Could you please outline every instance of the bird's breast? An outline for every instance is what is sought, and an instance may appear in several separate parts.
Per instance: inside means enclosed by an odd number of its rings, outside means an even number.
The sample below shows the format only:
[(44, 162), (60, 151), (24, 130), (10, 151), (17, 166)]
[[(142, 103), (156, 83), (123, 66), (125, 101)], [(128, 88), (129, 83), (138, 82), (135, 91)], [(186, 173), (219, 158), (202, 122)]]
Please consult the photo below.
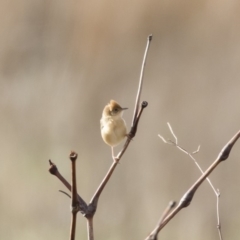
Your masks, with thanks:
[(107, 118), (102, 118), (101, 121), (101, 134), (103, 139), (105, 143), (113, 147), (114, 146), (118, 145), (125, 137), (127, 132), (126, 127), (125, 121), (121, 118), (117, 119)]

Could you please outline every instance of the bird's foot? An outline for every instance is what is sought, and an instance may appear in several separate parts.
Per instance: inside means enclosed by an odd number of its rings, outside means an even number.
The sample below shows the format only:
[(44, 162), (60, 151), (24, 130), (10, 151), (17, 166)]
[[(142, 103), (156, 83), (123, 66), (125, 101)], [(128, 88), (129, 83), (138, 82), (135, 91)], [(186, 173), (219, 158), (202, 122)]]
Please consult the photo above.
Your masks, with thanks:
[(119, 159), (119, 157), (112, 156), (113, 161), (119, 164), (120, 157)]
[(130, 132), (125, 135), (125, 136), (132, 141), (134, 136), (132, 133), (133, 132)]

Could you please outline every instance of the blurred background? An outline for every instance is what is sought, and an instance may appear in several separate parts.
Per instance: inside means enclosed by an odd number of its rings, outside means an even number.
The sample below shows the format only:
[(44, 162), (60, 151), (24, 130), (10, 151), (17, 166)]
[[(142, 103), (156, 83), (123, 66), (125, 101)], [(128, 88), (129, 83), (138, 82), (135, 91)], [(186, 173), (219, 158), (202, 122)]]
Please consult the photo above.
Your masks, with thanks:
[[(144, 239), (152, 230), (170, 200), (178, 200), (201, 174), (189, 157), (172, 146), (163, 143), (156, 135), (161, 134), (167, 139), (172, 137), (166, 125), (170, 122), (181, 146), (191, 152), (202, 146), (196, 158), (204, 170), (215, 160), (220, 150), (239, 129), (240, 125), (239, 101), (240, 97), (240, 2), (236, 0), (220, 1), (209, 0), (161, 1), (62, 1), (43, 1), (35, 0), (10, 1), (2, 0), (0, 10), (0, 127), (1, 158), (0, 179), (1, 188), (0, 209), (0, 238), (6, 240), (68, 239), (71, 213), (69, 198), (57, 191), (67, 189), (54, 177), (48, 173), (49, 159), (56, 163), (61, 173), (70, 181), (71, 171), (68, 156), (71, 150), (78, 152), (77, 171), (79, 193), (88, 203), (112, 162), (110, 148), (101, 139), (99, 122), (103, 108), (112, 98), (130, 109), (123, 114), (130, 129), (143, 55), (149, 33), (153, 35), (146, 67), (142, 98), (149, 103), (141, 118), (137, 134), (125, 154), (101, 197), (94, 221), (96, 239), (112, 240), (133, 239)], [(218, 239), (216, 215), (216, 197), (208, 184), (204, 183), (196, 194), (191, 205), (182, 211), (164, 228), (159, 237), (163, 239), (214, 239)], [(211, 175), (212, 182), (221, 192), (220, 209), (223, 237), (227, 239), (239, 239), (240, 211), (239, 168), (240, 144), (238, 141), (228, 160), (222, 163)], [(77, 239), (87, 239), (85, 218), (78, 214)], [(121, 146), (114, 151), (120, 151)]]

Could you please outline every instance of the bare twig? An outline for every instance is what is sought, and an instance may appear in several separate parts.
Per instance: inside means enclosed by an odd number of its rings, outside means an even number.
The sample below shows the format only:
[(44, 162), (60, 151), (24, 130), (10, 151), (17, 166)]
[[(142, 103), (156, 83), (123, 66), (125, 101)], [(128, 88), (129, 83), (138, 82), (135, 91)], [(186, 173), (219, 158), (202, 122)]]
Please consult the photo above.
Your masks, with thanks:
[(75, 238), (76, 223), (77, 215), (77, 211), (72, 211), (71, 225), (70, 232), (70, 240), (74, 240)]
[[(193, 156), (195, 154), (199, 152), (200, 148), (200, 146), (198, 146), (198, 149), (191, 154), (190, 152), (178, 145), (178, 140), (170, 124), (171, 123), (167, 123), (168, 126), (170, 131), (173, 136), (175, 140), (176, 141), (169, 140), (165, 140), (163, 136), (159, 135), (158, 136), (162, 139), (164, 143), (171, 144), (175, 146), (181, 151), (189, 156), (194, 162), (202, 174), (204, 173), (204, 172), (196, 160)], [(216, 196), (217, 200), (217, 227), (220, 238), (220, 240), (224, 240), (223, 239), (221, 231), (221, 224), (219, 214), (219, 199), (220, 197), (219, 190), (216, 190), (209, 178), (206, 178), (206, 179), (211, 187)]]
[(53, 175), (54, 175), (65, 185), (67, 189), (71, 191), (71, 186), (66, 179), (62, 176), (58, 170), (57, 166), (50, 160), (49, 159), (50, 169), (49, 167), (49, 172)]
[(220, 215), (219, 212), (220, 212), (219, 209), (220, 193), (219, 189), (217, 189), (217, 194), (218, 192), (217, 199), (217, 227), (219, 235), (220, 240), (223, 240), (221, 229)]
[(131, 126), (133, 127), (139, 111), (139, 106), (141, 93), (142, 89), (144, 73), (146, 62), (148, 52), (152, 38), (152, 35), (149, 35), (148, 38), (147, 44), (144, 55), (142, 65), (140, 74), (139, 85), (137, 94), (136, 98), (134, 114), (133, 115), (132, 124)]
[(60, 190), (58, 191), (66, 195), (71, 199), (71, 195), (70, 195), (64, 191)]
[(93, 225), (93, 218), (89, 217), (91, 218), (87, 218), (87, 228), (88, 236), (88, 240), (94, 240)]
[[(196, 160), (193, 156), (194, 154), (198, 153), (200, 149), (200, 144), (197, 149), (197, 150), (192, 153), (191, 153), (179, 145), (178, 144), (178, 140), (170, 124), (171, 123), (167, 123), (168, 126), (170, 131), (173, 136), (175, 140), (176, 141), (169, 140), (165, 140), (165, 138), (159, 134), (158, 136), (162, 139), (164, 143), (171, 144), (178, 148), (181, 151), (189, 156), (194, 162), (202, 174), (204, 173), (204, 172)], [(216, 196), (218, 195), (218, 194), (215, 188), (211, 182), (209, 178), (207, 178), (207, 182), (208, 181)]]
[(157, 240), (157, 237), (160, 230), (161, 225), (164, 219), (174, 207), (175, 207), (176, 203), (175, 201), (171, 201), (166, 208), (163, 213), (156, 227), (155, 228), (145, 240)]
[(180, 201), (178, 205), (164, 220), (161, 225), (160, 230), (177, 214), (180, 210), (190, 205), (194, 195), (198, 188), (202, 183), (218, 165), (220, 163), (228, 158), (232, 148), (240, 136), (240, 131), (235, 134), (223, 148), (220, 152), (217, 158), (210, 166), (202, 175), (189, 189), (183, 196)]
[(71, 152), (70, 154), (70, 158), (72, 165), (72, 185), (71, 194), (72, 192), (71, 201), (71, 206), (72, 218), (70, 232), (70, 240), (74, 240), (75, 238), (75, 234), (77, 217), (77, 213), (79, 210), (79, 205), (77, 193), (76, 173), (76, 164), (77, 156), (78, 156), (75, 152)]
[(148, 104), (146, 101), (142, 102), (140, 110), (139, 109), (139, 103), (141, 95), (142, 86), (143, 80), (143, 75), (146, 63), (146, 59), (150, 43), (152, 39), (152, 35), (151, 34), (148, 38), (147, 44), (143, 60), (139, 83), (136, 100), (134, 112), (132, 122), (132, 126), (130, 132), (126, 141), (122, 149), (118, 154), (116, 158), (118, 160), (113, 162), (104, 178), (100, 184), (98, 188), (94, 194), (90, 202), (93, 208), (97, 209), (98, 198), (99, 200), (100, 195), (110, 178), (113, 172), (120, 160), (127, 148), (133, 137), (135, 136), (137, 129), (138, 124), (143, 110)]
[(98, 188), (94, 194), (90, 202), (91, 205), (92, 203), (95, 207), (96, 210), (97, 206), (98, 200), (102, 191), (109, 180), (114, 170), (118, 163), (117, 161), (114, 161), (110, 167), (107, 173), (104, 178), (100, 184)]
[(169, 127), (170, 131), (175, 139), (175, 142), (177, 146), (178, 140), (176, 136), (173, 131), (172, 127), (171, 127), (170, 123), (167, 123), (168, 127)]

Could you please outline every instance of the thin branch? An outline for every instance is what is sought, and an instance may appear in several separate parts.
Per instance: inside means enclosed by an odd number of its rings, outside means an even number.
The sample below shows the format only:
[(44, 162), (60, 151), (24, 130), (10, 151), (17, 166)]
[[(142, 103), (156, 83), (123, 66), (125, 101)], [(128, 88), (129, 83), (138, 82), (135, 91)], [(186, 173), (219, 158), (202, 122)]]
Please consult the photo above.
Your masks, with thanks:
[(49, 161), (50, 166), (49, 171), (51, 174), (56, 176), (65, 186), (70, 192), (71, 190), (71, 186), (66, 179), (62, 176), (58, 170), (57, 166), (50, 160)]
[(71, 195), (72, 203), (72, 207), (76, 207), (78, 204), (77, 188), (76, 175), (76, 162), (78, 154), (74, 152), (71, 152), (70, 154), (70, 158), (72, 165), (72, 185), (71, 189), (72, 197)]
[(112, 174), (118, 163), (117, 161), (114, 161), (110, 167), (107, 173), (97, 189), (92, 198), (90, 202), (90, 204), (94, 204), (95, 206), (96, 209), (97, 207), (98, 200), (100, 196), (100, 195), (103, 190), (105, 186), (109, 180)]
[(219, 189), (217, 189), (218, 194), (217, 197), (217, 227), (219, 235), (220, 240), (223, 240), (221, 229), (220, 215), (219, 212), (220, 212), (219, 209), (220, 193)]
[(71, 199), (71, 195), (70, 195), (64, 191), (60, 190), (58, 191), (66, 195)]
[(72, 218), (70, 232), (70, 240), (74, 240), (75, 238), (75, 234), (77, 217), (77, 213), (79, 210), (79, 205), (77, 193), (76, 173), (76, 167), (77, 153), (73, 152), (70, 153), (70, 157), (72, 168), (72, 185), (71, 194), (72, 192), (71, 201), (71, 206)]
[(76, 224), (77, 215), (77, 211), (73, 211), (72, 214), (71, 222), (70, 235), (70, 240), (74, 240), (75, 238)]
[[(170, 131), (173, 136), (175, 140), (176, 141), (169, 140), (165, 140), (164, 137), (159, 134), (158, 136), (161, 138), (164, 143), (171, 144), (178, 148), (181, 151), (187, 155), (193, 160), (195, 164), (203, 175), (204, 172), (196, 160), (193, 156), (194, 154), (198, 153), (200, 149), (200, 145), (199, 144), (198, 149), (191, 154), (191, 153), (179, 145), (178, 146), (178, 141), (177, 137), (174, 132), (170, 124), (171, 123), (167, 123), (168, 126)], [(211, 182), (209, 178), (207, 178), (207, 180), (214, 192), (217, 197), (218, 194), (215, 188)]]
[(194, 195), (198, 188), (202, 183), (211, 173), (218, 165), (220, 163), (228, 158), (232, 148), (240, 136), (240, 131), (238, 131), (228, 142), (222, 149), (219, 154), (217, 158), (204, 173), (189, 189), (183, 196), (180, 201), (178, 205), (164, 220), (161, 225), (160, 230), (177, 214), (180, 210), (190, 205)]
[[(198, 153), (200, 149), (200, 145), (199, 144), (198, 149), (191, 154), (191, 153), (180, 146), (178, 144), (178, 140), (170, 124), (171, 123), (167, 123), (168, 126), (170, 131), (173, 136), (175, 140), (176, 141), (169, 140), (165, 140), (163, 136), (159, 135), (158, 135), (163, 141), (165, 143), (171, 144), (175, 146), (181, 151), (188, 155), (194, 162), (202, 174), (204, 173), (202, 169), (196, 160), (193, 156), (194, 154)], [(223, 239), (221, 231), (221, 224), (219, 214), (219, 200), (220, 196), (218, 190), (216, 190), (209, 178), (206, 178), (213, 191), (214, 192), (217, 199), (217, 227), (220, 238), (220, 240), (224, 240)]]
[(145, 240), (157, 240), (157, 237), (160, 230), (161, 225), (166, 216), (170, 213), (171, 210), (175, 207), (176, 203), (175, 201), (170, 201), (168, 205), (164, 211), (160, 219), (155, 228)]
[(142, 102), (140, 110), (139, 109), (139, 102), (140, 100), (143, 81), (144, 70), (145, 68), (147, 55), (150, 43), (152, 39), (152, 35), (151, 34), (148, 38), (146, 49), (144, 55), (141, 71), (136, 99), (135, 107), (133, 116), (131, 129), (126, 141), (122, 149), (118, 154), (116, 158), (117, 161), (114, 161), (110, 167), (107, 173), (102, 181), (94, 194), (90, 202), (89, 206), (91, 206), (92, 212), (86, 217), (92, 217), (94, 214), (97, 208), (98, 200), (104, 188), (108, 182), (121, 158), (125, 152), (129, 145), (129, 144), (135, 135), (136, 134), (138, 125), (143, 109), (147, 107), (148, 103), (145, 101)]
[(175, 139), (176, 146), (178, 144), (178, 140), (175, 134), (174, 133), (172, 128), (169, 122), (167, 124), (170, 130), (170, 131)]
[(93, 224), (93, 218), (87, 218), (87, 228), (88, 236), (88, 240), (94, 240)]
[(138, 90), (136, 98), (134, 114), (133, 115), (132, 124), (131, 126), (133, 127), (139, 111), (139, 106), (141, 93), (142, 89), (144, 73), (146, 62), (148, 52), (152, 38), (152, 35), (149, 35), (148, 38), (146, 47), (143, 59), (140, 75), (139, 84)]

